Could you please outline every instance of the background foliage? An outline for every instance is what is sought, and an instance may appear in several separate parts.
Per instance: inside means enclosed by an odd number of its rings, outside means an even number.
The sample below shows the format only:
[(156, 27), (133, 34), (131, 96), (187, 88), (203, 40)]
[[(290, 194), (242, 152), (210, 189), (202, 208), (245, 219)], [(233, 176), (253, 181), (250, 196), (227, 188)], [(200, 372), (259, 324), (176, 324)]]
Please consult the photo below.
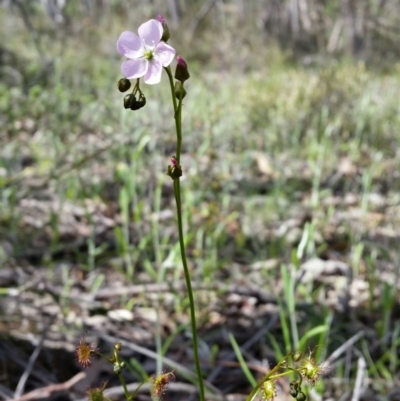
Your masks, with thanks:
[[(121, 59), (114, 46), (122, 30), (135, 30), (145, 20), (164, 13), (172, 33), (171, 43), (188, 62), (191, 73), (184, 109), (183, 196), (189, 258), (197, 295), (205, 376), (224, 393), (248, 393), (249, 384), (237, 364), (225, 362), (233, 349), (226, 331), (232, 332), (249, 364), (271, 363), (294, 347), (306, 351), (317, 345), (318, 358), (324, 361), (355, 335), (359, 340), (330, 360), (329, 377), (308, 396), (349, 400), (356, 392), (383, 397), (397, 393), (399, 362), (399, 261), (400, 187), (399, 172), (400, 106), (400, 64), (399, 60), (400, 10), (397, 0), (183, 1), (15, 1), (1, 2), (0, 80), (0, 259), (1, 361), (1, 392), (7, 399), (44, 384), (68, 380), (77, 370), (72, 354), (77, 334), (85, 330), (99, 341), (110, 342), (109, 335), (143, 346), (190, 369), (193, 361), (182, 346), (189, 339), (187, 301), (183, 288), (170, 178), (164, 175), (175, 145), (168, 88), (164, 84), (144, 88), (148, 105), (137, 114), (122, 108), (122, 95), (116, 90)], [(125, 356), (130, 363), (129, 381), (145, 378), (160, 367), (155, 358), (135, 349)], [(24, 368), (18, 361), (28, 360), (39, 336), (45, 338), (39, 377), (16, 389)], [(65, 351), (65, 366), (54, 368), (52, 344)], [(177, 374), (179, 380), (193, 381), (189, 371)], [(93, 377), (109, 379), (110, 372), (103, 371)], [(364, 379), (361, 385), (354, 381), (358, 372)], [(288, 393), (282, 382), (282, 398)]]

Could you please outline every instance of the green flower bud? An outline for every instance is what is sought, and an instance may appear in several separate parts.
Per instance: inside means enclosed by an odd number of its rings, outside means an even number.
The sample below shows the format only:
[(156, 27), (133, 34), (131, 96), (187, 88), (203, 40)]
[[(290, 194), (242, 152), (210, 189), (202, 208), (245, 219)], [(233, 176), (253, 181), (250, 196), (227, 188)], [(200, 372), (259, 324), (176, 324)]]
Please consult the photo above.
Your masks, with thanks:
[(176, 81), (175, 83), (175, 87), (174, 89), (175, 95), (178, 100), (181, 98), (181, 92), (182, 94), (182, 99), (185, 98), (185, 97), (187, 93), (183, 85), (180, 81)]
[(261, 387), (262, 395), (262, 399), (267, 400), (273, 400), (275, 397), (277, 393), (277, 391), (276, 384), (274, 380), (268, 380), (264, 382)]
[(190, 78), (190, 76), (187, 65), (186, 61), (180, 56), (177, 56), (177, 64), (175, 72), (175, 79), (179, 81), (184, 82)]
[(122, 368), (120, 364), (121, 363), (115, 362), (113, 366), (114, 373), (118, 375), (121, 374)]
[(118, 90), (123, 93), (129, 90), (131, 86), (131, 82), (126, 78), (121, 78), (118, 82)]
[(103, 401), (107, 399), (104, 395), (103, 392), (105, 388), (106, 384), (105, 382), (101, 388), (93, 388), (88, 390), (87, 396), (90, 401)]

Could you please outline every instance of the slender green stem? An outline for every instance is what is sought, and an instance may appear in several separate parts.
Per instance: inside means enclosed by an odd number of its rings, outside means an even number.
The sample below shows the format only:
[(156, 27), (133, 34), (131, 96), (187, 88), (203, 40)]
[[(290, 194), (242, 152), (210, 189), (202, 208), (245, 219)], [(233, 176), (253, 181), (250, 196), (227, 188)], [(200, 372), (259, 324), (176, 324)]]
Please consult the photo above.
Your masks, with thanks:
[[(124, 378), (121, 372), (122, 368), (121, 368), (119, 373), (117, 373), (117, 375), (123, 387), (125, 395), (127, 401), (131, 401), (131, 397), (127, 388), (127, 386)], [(118, 353), (119, 352), (116, 346), (115, 345), (113, 352), (113, 357), (111, 358), (106, 357), (102, 355), (104, 357), (115, 365), (114, 366), (115, 368), (116, 364), (120, 366), (121, 361), (120, 360)]]
[(125, 380), (122, 374), (118, 374), (118, 377), (121, 383), (124, 390), (125, 396), (127, 401), (130, 401), (131, 399), (131, 397), (128, 391)]
[[(190, 274), (187, 262), (185, 249), (182, 216), (182, 209), (180, 183), (179, 177), (174, 180), (174, 192), (177, 210), (177, 214), (179, 238), (181, 256), (189, 299), (190, 314), (193, 343), (194, 357), (198, 381), (200, 400), (205, 401), (205, 392), (203, 379), (201, 370), (199, 352), (196, 322), (194, 297), (191, 282)], [(174, 109), (174, 114), (177, 137), (176, 158), (178, 165), (180, 164), (180, 158), (182, 138), (181, 116), (182, 104), (182, 91), (178, 105), (175, 96), (174, 83), (170, 67), (165, 68), (168, 75), (169, 79)]]
[(177, 107), (177, 103), (174, 91), (174, 83), (171, 70), (169, 66), (165, 68), (166, 73), (167, 72), (169, 79), (170, 86), (172, 98), (173, 103), (174, 111), (176, 114)]
[(193, 340), (194, 356), (196, 368), (199, 384), (200, 400), (205, 401), (204, 386), (200, 363), (198, 348), (197, 330), (196, 323), (195, 308), (193, 292), (191, 284), (190, 273), (188, 267), (186, 258), (184, 240), (183, 236), (182, 217), (180, 194), (180, 182), (179, 178), (174, 180), (174, 189), (175, 197), (177, 208), (178, 222), (179, 238), (182, 262), (183, 264), (186, 284), (189, 298), (190, 310), (192, 332)]
[(175, 155), (178, 165), (180, 164), (181, 145), (182, 141), (181, 117), (182, 101), (182, 95), (180, 98), (178, 104), (175, 94), (174, 82), (171, 70), (169, 66), (165, 68), (169, 79), (172, 98), (174, 110), (174, 115), (177, 138), (176, 155)]
[(284, 372), (283, 374), (275, 373), (278, 372), (280, 368), (281, 369), (286, 362), (287, 358), (292, 354), (288, 353), (281, 361), (262, 378), (253, 388), (251, 392), (247, 398), (246, 397), (246, 401), (252, 401), (257, 394), (260, 388), (265, 381), (270, 380), (274, 378), (286, 375), (291, 373), (292, 369), (291, 371)]

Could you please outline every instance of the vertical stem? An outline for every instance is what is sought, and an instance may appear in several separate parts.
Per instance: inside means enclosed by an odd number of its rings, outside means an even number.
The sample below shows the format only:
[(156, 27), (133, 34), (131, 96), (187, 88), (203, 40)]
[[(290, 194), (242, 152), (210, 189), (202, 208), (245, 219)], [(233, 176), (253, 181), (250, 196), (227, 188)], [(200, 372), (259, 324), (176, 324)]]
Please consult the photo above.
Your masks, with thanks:
[[(201, 401), (205, 401), (205, 395), (204, 384), (201, 369), (198, 348), (198, 342), (196, 322), (194, 298), (189, 269), (187, 263), (184, 240), (182, 217), (182, 209), (180, 185), (180, 180), (179, 177), (174, 180), (174, 192), (177, 211), (178, 228), (181, 257), (183, 266), (187, 290), (188, 291), (190, 315), (192, 334), (195, 365), (198, 378), (199, 394)], [(176, 159), (179, 166), (180, 163), (180, 158), (182, 137), (181, 122), (182, 98), (182, 92), (178, 105), (175, 96), (174, 83), (170, 67), (166, 67), (165, 69), (168, 75), (169, 79), (174, 109), (174, 114), (177, 137)]]
[(124, 392), (126, 400), (129, 401), (131, 400), (131, 396), (129, 394), (126, 384), (125, 380), (122, 374), (118, 374), (118, 377), (122, 385)]
[(194, 299), (193, 292), (191, 284), (190, 273), (188, 267), (186, 258), (182, 224), (182, 216), (180, 194), (180, 182), (179, 178), (174, 181), (174, 190), (176, 203), (177, 207), (178, 223), (179, 237), (181, 256), (183, 265), (186, 284), (188, 292), (190, 308), (191, 325), (193, 341), (194, 356), (196, 368), (199, 384), (200, 400), (205, 401), (204, 386), (200, 363), (200, 359), (198, 349), (198, 343), (196, 322), (195, 309)]

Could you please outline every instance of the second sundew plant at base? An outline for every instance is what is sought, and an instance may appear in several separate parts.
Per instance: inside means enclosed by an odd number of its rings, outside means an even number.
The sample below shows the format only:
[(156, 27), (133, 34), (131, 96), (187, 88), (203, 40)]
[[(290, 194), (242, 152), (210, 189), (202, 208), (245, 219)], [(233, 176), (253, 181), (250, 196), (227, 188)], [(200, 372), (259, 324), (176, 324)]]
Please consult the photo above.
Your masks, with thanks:
[[(194, 357), (198, 382), (199, 397), (201, 401), (206, 401), (205, 388), (199, 358), (194, 296), (186, 256), (182, 218), (182, 205), (180, 179), (183, 173), (183, 169), (180, 163), (183, 136), (182, 131), (182, 113), (183, 99), (186, 95), (184, 84), (190, 77), (187, 64), (181, 56), (177, 56), (177, 63), (174, 76), (170, 66), (175, 56), (175, 49), (168, 44), (170, 33), (163, 17), (159, 15), (158, 19), (152, 19), (141, 25), (138, 30), (138, 35), (132, 32), (126, 31), (121, 34), (117, 42), (117, 49), (120, 54), (128, 59), (122, 63), (121, 70), (124, 77), (118, 81), (118, 88), (121, 92), (132, 91), (124, 97), (123, 105), (126, 110), (139, 110), (146, 105), (147, 100), (139, 82), (142, 77), (145, 84), (153, 85), (161, 82), (163, 68), (167, 75), (171, 92), (172, 106), (172, 115), (175, 121), (176, 137), (176, 148), (175, 155), (171, 157), (167, 172), (173, 181), (180, 249), (186, 284), (188, 294)], [(299, 401), (308, 399), (302, 388), (303, 379), (313, 386), (322, 374), (322, 367), (315, 363), (311, 351), (309, 356), (294, 352), (290, 352), (269, 371), (253, 388), (246, 400), (251, 401), (256, 399), (273, 400), (278, 392), (277, 379), (289, 375), (297, 377), (290, 384), (290, 393), (293, 398)], [(133, 400), (142, 384), (133, 393), (129, 393), (122, 372), (126, 364), (120, 360), (121, 343), (115, 344), (111, 358), (102, 354), (96, 348), (86, 343), (84, 337), (77, 347), (76, 354), (78, 362), (84, 367), (89, 366), (91, 355), (97, 355), (105, 359), (113, 365), (113, 370), (121, 382), (127, 401)], [(174, 372), (160, 372), (158, 376), (151, 379), (151, 395), (154, 400), (159, 400), (166, 390), (169, 383), (175, 379)], [(94, 401), (109, 400), (104, 394), (105, 386), (88, 390), (88, 398)], [(132, 88), (131, 79), (135, 81)]]

